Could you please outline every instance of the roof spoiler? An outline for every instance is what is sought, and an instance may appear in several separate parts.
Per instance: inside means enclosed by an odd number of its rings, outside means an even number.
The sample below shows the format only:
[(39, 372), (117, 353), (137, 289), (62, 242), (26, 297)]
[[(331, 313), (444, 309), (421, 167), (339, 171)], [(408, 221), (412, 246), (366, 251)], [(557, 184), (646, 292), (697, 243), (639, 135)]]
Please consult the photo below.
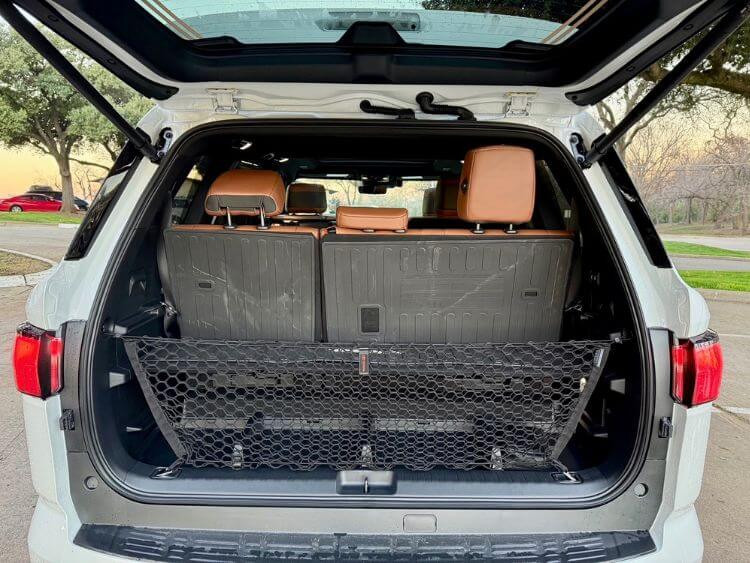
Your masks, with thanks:
[(750, 4), (746, 1), (728, 12), (720, 18), (699, 42), (654, 86), (610, 132), (595, 139), (585, 157), (581, 162), (581, 167), (585, 169), (589, 168), (604, 156), (625, 133), (652, 109), (672, 90), (677, 86), (713, 51), (717, 48), (735, 31), (739, 28), (750, 15)]
[(22, 37), (82, 95), (119, 130), (123, 133), (136, 149), (153, 162), (159, 162), (160, 156), (149, 135), (141, 129), (132, 126), (109, 102), (60, 52), (19, 10), (13, 2), (0, 0), (0, 14), (13, 29)]

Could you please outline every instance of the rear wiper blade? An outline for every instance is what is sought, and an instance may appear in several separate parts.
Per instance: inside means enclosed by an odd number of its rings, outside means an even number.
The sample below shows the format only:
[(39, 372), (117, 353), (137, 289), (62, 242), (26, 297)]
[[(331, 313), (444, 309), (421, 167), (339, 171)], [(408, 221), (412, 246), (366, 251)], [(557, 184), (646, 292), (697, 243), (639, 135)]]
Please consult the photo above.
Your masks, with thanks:
[(428, 114), (456, 115), (459, 121), (475, 121), (476, 119), (473, 113), (465, 107), (440, 104), (434, 104), (434, 95), (429, 92), (422, 92), (416, 95), (416, 100), (422, 112)]

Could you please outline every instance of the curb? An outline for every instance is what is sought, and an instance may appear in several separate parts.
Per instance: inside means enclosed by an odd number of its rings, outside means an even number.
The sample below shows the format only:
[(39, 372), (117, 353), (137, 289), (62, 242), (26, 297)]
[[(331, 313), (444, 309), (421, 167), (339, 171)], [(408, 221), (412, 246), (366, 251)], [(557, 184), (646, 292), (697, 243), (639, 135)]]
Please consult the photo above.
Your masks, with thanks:
[(750, 292), (745, 292), (722, 290), (697, 289), (706, 300), (731, 303), (750, 304)]
[(0, 251), (18, 255), (44, 262), (51, 265), (52, 267), (42, 271), (23, 275), (16, 275), (0, 276), (0, 288), (24, 287), (25, 286), (31, 287), (37, 284), (49, 274), (57, 263), (52, 260), (37, 255), (0, 247)]

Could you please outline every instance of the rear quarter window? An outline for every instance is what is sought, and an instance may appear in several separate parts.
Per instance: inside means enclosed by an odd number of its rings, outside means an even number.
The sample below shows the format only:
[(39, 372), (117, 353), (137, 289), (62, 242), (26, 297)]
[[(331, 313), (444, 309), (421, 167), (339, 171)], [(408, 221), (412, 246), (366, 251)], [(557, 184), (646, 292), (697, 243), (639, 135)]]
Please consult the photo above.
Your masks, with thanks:
[(112, 205), (117, 198), (140, 161), (140, 155), (129, 142), (124, 148), (91, 204), (69, 247), (64, 260), (76, 260), (84, 257), (110, 212)]

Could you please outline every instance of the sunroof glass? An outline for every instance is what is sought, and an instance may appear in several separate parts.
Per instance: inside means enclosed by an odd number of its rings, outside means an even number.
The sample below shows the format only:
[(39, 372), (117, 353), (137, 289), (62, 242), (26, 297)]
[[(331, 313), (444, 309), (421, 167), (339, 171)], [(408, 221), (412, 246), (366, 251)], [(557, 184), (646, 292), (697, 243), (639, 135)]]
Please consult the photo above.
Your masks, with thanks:
[(228, 36), (247, 44), (312, 43), (335, 43), (354, 22), (389, 22), (407, 43), (434, 45), (497, 48), (518, 40), (535, 43), (556, 44), (567, 40), (599, 10), (608, 0), (509, 0), (505, 1), (435, 0), (382, 0), (378, 1), (334, 0), (323, 2), (307, 0), (136, 0), (139, 4), (171, 31), (188, 40)]

